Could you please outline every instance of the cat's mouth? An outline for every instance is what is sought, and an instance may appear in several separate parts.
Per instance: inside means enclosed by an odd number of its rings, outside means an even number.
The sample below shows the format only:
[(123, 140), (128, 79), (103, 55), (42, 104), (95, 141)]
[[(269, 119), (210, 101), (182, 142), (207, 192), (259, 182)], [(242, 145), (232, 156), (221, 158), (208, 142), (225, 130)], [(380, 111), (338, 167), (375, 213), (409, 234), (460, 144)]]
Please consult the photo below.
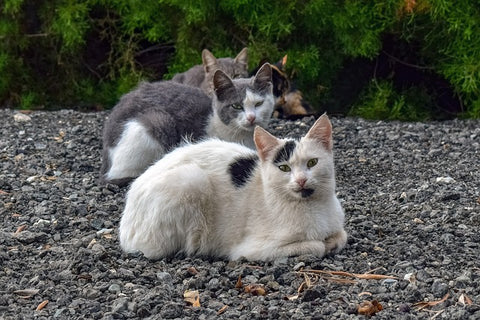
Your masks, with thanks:
[(306, 198), (310, 197), (314, 192), (314, 189), (310, 188), (302, 188), (294, 191), (299, 194), (302, 198)]
[(258, 124), (257, 122), (249, 123), (251, 122), (245, 122), (244, 124), (243, 122), (242, 128), (248, 131), (253, 131), (254, 129)]

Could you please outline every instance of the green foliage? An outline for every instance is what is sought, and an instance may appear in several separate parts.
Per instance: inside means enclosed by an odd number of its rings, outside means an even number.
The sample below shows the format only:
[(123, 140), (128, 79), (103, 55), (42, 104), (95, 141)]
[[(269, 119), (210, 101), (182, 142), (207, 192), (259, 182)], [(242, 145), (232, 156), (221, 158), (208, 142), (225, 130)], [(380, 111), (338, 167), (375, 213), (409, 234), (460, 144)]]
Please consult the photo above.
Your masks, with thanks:
[(430, 97), (417, 89), (413, 89), (407, 90), (401, 93), (397, 93), (390, 82), (382, 81), (383, 82), (372, 81), (370, 84), (360, 96), (358, 102), (351, 108), (350, 115), (357, 116), (367, 119), (381, 119), (390, 120), (413, 121), (422, 121), (429, 119), (429, 112), (424, 106), (431, 104)]
[[(201, 62), (201, 49), (208, 48), (218, 57), (235, 55), (246, 45), (249, 49), (250, 69), (254, 68), (264, 57), (274, 63), (288, 53), (287, 71), (317, 111), (347, 112), (369, 118), (416, 120), (436, 118), (442, 108), (441, 99), (445, 96), (451, 97), (448, 114), (476, 118), (480, 117), (480, 7), (475, 0), (458, 1), (440, 0), (387, 0), (377, 1), (355, 0), (330, 1), (324, 0), (225, 0), (221, 1), (205, 0), (48, 0), (40, 1), (4, 0), (0, 7), (0, 104), (23, 108), (58, 107), (112, 107), (123, 93), (128, 92), (142, 79), (150, 80), (167, 79)], [(448, 93), (443, 92), (438, 83), (448, 85)], [(406, 81), (405, 72), (417, 80), (412, 82)]]

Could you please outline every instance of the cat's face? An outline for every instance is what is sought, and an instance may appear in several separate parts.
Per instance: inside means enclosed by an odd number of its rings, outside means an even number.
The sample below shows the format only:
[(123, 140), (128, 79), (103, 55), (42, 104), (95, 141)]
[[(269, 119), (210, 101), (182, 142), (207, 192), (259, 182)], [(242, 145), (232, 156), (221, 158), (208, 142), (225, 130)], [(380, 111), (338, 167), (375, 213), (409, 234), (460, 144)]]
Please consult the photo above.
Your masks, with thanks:
[(255, 141), (262, 163), (263, 177), (267, 186), (284, 199), (301, 200), (318, 199), (325, 195), (330, 196), (335, 187), (333, 156), (331, 149), (331, 124), (326, 116), (321, 117), (304, 137), (300, 141), (290, 140), (280, 140), (270, 135), (265, 130), (255, 129)]
[(205, 81), (209, 92), (214, 91), (213, 81), (214, 75), (217, 70), (221, 70), (232, 79), (244, 78), (248, 77), (248, 59), (247, 48), (245, 48), (234, 58), (215, 58), (211, 52), (206, 49), (202, 50), (202, 58), (205, 74)]
[(219, 70), (215, 73), (214, 80), (214, 86), (215, 92), (213, 104), (216, 114), (223, 123), (235, 130), (242, 131), (253, 131), (256, 126), (266, 127), (272, 115), (274, 104), (274, 97), (272, 92), (271, 71), (270, 65), (265, 64), (257, 73), (254, 77), (247, 79), (232, 79), (223, 72)]

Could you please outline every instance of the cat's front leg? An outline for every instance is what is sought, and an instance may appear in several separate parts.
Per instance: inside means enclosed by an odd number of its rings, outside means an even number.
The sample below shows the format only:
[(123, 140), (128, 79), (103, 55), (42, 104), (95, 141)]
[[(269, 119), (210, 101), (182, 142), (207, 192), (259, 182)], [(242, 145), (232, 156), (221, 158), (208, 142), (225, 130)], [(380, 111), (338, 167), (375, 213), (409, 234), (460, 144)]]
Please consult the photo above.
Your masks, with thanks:
[(312, 254), (320, 258), (326, 254), (326, 247), (324, 241), (314, 240), (308, 240), (304, 241), (300, 241), (291, 243), (281, 246), (276, 249), (272, 250), (271, 255), (271, 260), (279, 257), (284, 257), (301, 255), (306, 254)]
[(347, 233), (342, 228), (342, 230), (332, 235), (325, 239), (325, 246), (326, 252), (327, 254), (332, 252), (336, 253), (340, 251), (345, 247), (347, 239)]

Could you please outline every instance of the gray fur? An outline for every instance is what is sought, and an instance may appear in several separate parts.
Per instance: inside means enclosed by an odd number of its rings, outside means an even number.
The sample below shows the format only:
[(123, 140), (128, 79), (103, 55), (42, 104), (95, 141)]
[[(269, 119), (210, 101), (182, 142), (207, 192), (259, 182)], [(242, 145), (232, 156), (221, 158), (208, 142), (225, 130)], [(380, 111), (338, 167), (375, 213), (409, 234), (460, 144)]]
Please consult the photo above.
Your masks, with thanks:
[[(133, 119), (140, 121), (148, 130), (152, 137), (162, 144), (168, 151), (180, 143), (185, 136), (194, 140), (205, 135), (205, 127), (212, 110), (210, 98), (198, 88), (193, 87), (169, 81), (161, 81), (152, 83), (143, 82), (134, 90), (122, 97), (106, 121), (103, 133), (103, 159), (101, 171), (102, 178), (110, 168), (109, 149), (117, 144), (124, 130), (124, 124)], [(122, 180), (119, 184), (124, 184)]]
[(247, 48), (243, 48), (235, 58), (222, 58), (216, 59), (211, 52), (206, 49), (202, 50), (202, 58), (203, 64), (195, 66), (185, 72), (175, 75), (172, 79), (172, 81), (185, 84), (191, 86), (201, 88), (207, 95), (212, 96), (213, 94), (213, 78), (216, 70), (221, 70), (232, 79), (243, 78), (248, 77), (248, 61)]
[[(141, 172), (135, 174), (131, 176), (107, 178), (107, 174), (112, 168), (111, 150), (115, 148), (126, 131), (127, 124), (133, 121), (139, 122), (149, 140), (155, 141), (155, 149), (159, 152), (152, 158), (132, 151), (132, 143), (137, 147), (143, 145), (136, 140), (122, 145), (127, 147), (125, 153), (116, 151), (116, 154), (128, 154), (128, 161), (122, 161), (117, 163), (136, 163), (141, 171), (145, 170), (148, 164), (141, 164), (143, 160), (151, 164), (178, 145), (186, 138), (196, 140), (205, 136), (217, 137), (224, 140), (246, 144), (253, 148), (253, 130), (256, 125), (266, 126), (273, 110), (273, 99), (271, 79), (271, 68), (267, 65), (258, 71), (257, 75), (249, 79), (236, 79), (232, 80), (220, 70), (216, 71), (215, 76), (229, 83), (226, 88), (217, 88), (216, 92), (221, 93), (223, 98), (221, 103), (214, 93), (213, 102), (201, 89), (171, 81), (165, 81), (150, 83), (141, 83), (136, 89), (122, 97), (106, 121), (103, 134), (103, 161), (101, 171), (103, 181), (123, 185), (127, 183)], [(246, 125), (240, 121), (244, 116), (241, 110), (233, 110), (228, 103), (232, 101), (243, 105), (247, 90), (261, 97), (265, 102), (261, 108), (262, 112), (255, 121)], [(216, 121), (225, 122), (225, 127), (214, 125)], [(114, 165), (115, 169), (119, 169), (123, 176), (125, 173), (121, 166)], [(224, 119), (218, 120), (218, 110)], [(235, 123), (229, 126), (230, 121)], [(251, 107), (244, 105), (246, 109)]]
[(233, 81), (222, 73), (215, 74), (214, 80), (213, 80), (215, 91), (214, 104), (219, 118), (224, 124), (229, 125), (232, 120), (237, 118), (240, 113), (245, 111), (231, 107), (234, 104), (242, 104), (242, 102), (245, 97), (247, 89), (257, 94), (265, 96), (272, 92), (271, 73), (271, 68), (264, 66), (257, 72), (256, 76), (248, 79), (237, 79)]

